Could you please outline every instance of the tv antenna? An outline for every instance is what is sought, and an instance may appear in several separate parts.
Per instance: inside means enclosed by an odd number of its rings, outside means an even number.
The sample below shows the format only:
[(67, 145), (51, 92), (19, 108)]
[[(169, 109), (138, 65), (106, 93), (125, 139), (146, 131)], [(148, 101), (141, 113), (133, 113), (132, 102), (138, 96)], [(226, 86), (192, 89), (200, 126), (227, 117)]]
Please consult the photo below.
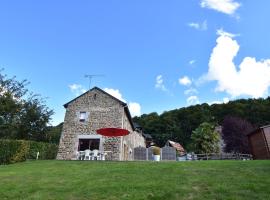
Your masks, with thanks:
[(86, 74), (84, 77), (89, 79), (89, 89), (90, 89), (92, 81), (92, 79), (96, 77), (101, 77), (105, 75), (99, 74)]

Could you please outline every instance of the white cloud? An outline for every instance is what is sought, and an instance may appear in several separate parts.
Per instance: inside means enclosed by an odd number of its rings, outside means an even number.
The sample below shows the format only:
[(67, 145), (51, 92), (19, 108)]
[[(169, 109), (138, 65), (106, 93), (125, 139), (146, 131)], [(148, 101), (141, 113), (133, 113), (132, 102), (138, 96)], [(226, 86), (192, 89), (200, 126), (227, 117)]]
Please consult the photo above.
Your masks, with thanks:
[(188, 23), (188, 26), (197, 30), (204, 31), (208, 29), (207, 20), (205, 20), (201, 23), (195, 22)]
[(163, 91), (168, 91), (163, 82), (164, 82), (163, 79), (162, 75), (158, 75), (156, 78), (155, 88), (160, 89)]
[(190, 60), (189, 63), (191, 65), (192, 65), (197, 61), (195, 60)]
[(87, 90), (85, 89), (81, 89), (82, 94), (83, 93), (87, 92)]
[(70, 91), (74, 91), (82, 87), (81, 85), (75, 84), (71, 84), (73, 85), (69, 85), (69, 88), (72, 90)]
[(228, 97), (224, 97), (226, 98), (223, 98), (223, 103), (227, 104), (230, 100)]
[(191, 88), (184, 91), (185, 96), (186, 95), (198, 94), (198, 92), (195, 88)]
[[(128, 105), (130, 112), (132, 117), (136, 116), (140, 116), (141, 114), (141, 107), (139, 103), (133, 102), (129, 102)], [(108, 93), (118, 99), (126, 103), (126, 101), (122, 96), (121, 92), (117, 89), (108, 88), (104, 88), (104, 91)]]
[(191, 22), (193, 23), (189, 23), (188, 26), (193, 27), (191, 28), (199, 29), (200, 25), (197, 23)]
[(236, 11), (236, 10), (242, 5), (234, 0), (201, 0), (201, 4), (200, 4), (202, 8), (207, 8), (215, 10), (219, 12), (221, 12), (229, 15), (233, 15)]
[(183, 76), (185, 77), (179, 78), (179, 84), (187, 86), (191, 85), (192, 82), (188, 76)]
[(216, 90), (221, 92), (225, 91), (233, 97), (244, 95), (250, 96), (255, 98), (262, 97), (268, 94), (268, 89), (270, 85), (270, 59), (258, 61), (253, 57), (245, 57), (238, 67), (234, 64), (233, 59), (237, 54), (240, 47), (236, 40), (232, 38), (236, 35), (219, 30), (218, 32), (219, 36), (216, 41), (217, 43), (212, 52), (209, 62), (209, 68), (207, 76), (205, 78), (208, 80), (216, 80), (218, 83)]
[(187, 104), (189, 105), (193, 105), (201, 103), (200, 102), (198, 97), (196, 96), (191, 96), (187, 98)]
[(224, 100), (222, 101), (213, 101), (207, 104), (210, 104), (208, 105), (217, 104), (227, 104), (229, 102), (229, 98), (227, 97), (226, 97), (222, 99)]
[(123, 99), (122, 95), (118, 89), (106, 88), (104, 88), (104, 91), (108, 93), (121, 101), (126, 102), (124, 98)]
[(86, 92), (87, 91), (82, 85), (78, 84), (72, 84), (68, 86), (73, 94), (76, 96), (82, 95), (81, 94)]
[(139, 116), (141, 115), (141, 107), (139, 103), (133, 102), (131, 102), (128, 104), (130, 112), (132, 117)]
[(226, 36), (232, 38), (237, 37), (235, 36), (240, 36), (240, 34), (235, 34), (224, 31), (222, 28), (217, 30), (217, 35), (222, 36)]

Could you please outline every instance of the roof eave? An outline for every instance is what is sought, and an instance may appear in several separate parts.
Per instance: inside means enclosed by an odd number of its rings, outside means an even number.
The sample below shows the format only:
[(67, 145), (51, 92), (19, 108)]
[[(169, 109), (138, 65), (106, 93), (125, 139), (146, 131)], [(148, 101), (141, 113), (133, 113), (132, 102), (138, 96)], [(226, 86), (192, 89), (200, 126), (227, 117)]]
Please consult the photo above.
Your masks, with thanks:
[(132, 119), (129, 109), (126, 103), (124, 104), (126, 105), (123, 105), (128, 118), (128, 121), (129, 119), (133, 132), (135, 129)]

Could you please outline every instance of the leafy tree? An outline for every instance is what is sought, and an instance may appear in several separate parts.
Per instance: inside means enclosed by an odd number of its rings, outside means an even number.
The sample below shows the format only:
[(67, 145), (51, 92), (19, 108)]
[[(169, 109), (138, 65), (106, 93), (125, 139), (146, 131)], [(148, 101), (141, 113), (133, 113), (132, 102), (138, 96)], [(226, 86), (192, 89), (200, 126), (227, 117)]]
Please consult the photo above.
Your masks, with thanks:
[(215, 153), (219, 152), (219, 144), (220, 138), (219, 134), (215, 131), (215, 126), (209, 123), (205, 122), (193, 131), (191, 137), (193, 149), (196, 153)]
[(249, 149), (248, 142), (247, 134), (253, 130), (254, 130), (254, 128), (251, 123), (248, 122), (248, 121), (238, 117), (226, 116), (222, 124), (222, 137), (225, 143), (225, 152), (226, 152), (249, 153)]
[(61, 135), (63, 126), (63, 123), (60, 123), (60, 124), (56, 126), (52, 126), (48, 127), (48, 130), (46, 134), (46, 141), (51, 143), (58, 144), (60, 140)]
[(3, 74), (2, 75), (3, 70), (0, 70), (0, 131), (0, 138), (17, 139), (21, 139), (43, 141), (45, 140), (45, 136), (47, 129), (47, 125), (53, 112), (44, 104), (44, 100), (38, 95), (29, 92), (26, 87), (29, 83), (25, 80), (20, 82), (16, 80), (16, 77), (10, 78)]
[(152, 136), (155, 142), (160, 146), (164, 145), (164, 144), (168, 139), (179, 142), (183, 145), (186, 150), (193, 150), (190, 148), (191, 144), (191, 137), (192, 131), (198, 127), (201, 123), (206, 122), (217, 124), (222, 124), (225, 117), (230, 115), (232, 116), (239, 117), (248, 121), (256, 127), (265, 125), (270, 124), (270, 97), (264, 99), (241, 99), (230, 102), (226, 104), (215, 104), (211, 105), (205, 104), (198, 105), (167, 111), (159, 115), (156, 113), (145, 114), (140, 117), (133, 118), (135, 119), (133, 120), (143, 127), (144, 131)]

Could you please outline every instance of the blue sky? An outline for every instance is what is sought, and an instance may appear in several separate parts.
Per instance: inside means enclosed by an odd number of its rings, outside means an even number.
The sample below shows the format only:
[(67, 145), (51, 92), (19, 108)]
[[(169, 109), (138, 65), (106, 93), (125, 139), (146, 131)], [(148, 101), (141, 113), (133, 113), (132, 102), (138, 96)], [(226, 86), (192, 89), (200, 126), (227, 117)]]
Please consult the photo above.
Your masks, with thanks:
[(52, 123), (56, 124), (63, 121), (65, 111), (62, 105), (74, 98), (88, 88), (88, 80), (83, 75), (88, 74), (103, 74), (103, 77), (95, 77), (92, 81), (92, 86), (97, 86), (124, 100), (130, 105), (130, 109), (133, 115), (154, 112), (162, 113), (164, 111), (179, 108), (198, 103), (220, 103), (239, 98), (255, 98), (268, 96), (270, 83), (270, 14), (268, 10), (270, 6), (270, 1), (266, 0), (255, 1), (231, 0), (180, 0), (161, 1), (146, 0), (126, 1), (122, 0), (104, 1), (26, 1), (0, 1), (0, 66), (9, 77), (16, 75), (19, 80), (28, 79), (31, 83), (28, 89), (47, 98), (47, 105), (55, 111)]

